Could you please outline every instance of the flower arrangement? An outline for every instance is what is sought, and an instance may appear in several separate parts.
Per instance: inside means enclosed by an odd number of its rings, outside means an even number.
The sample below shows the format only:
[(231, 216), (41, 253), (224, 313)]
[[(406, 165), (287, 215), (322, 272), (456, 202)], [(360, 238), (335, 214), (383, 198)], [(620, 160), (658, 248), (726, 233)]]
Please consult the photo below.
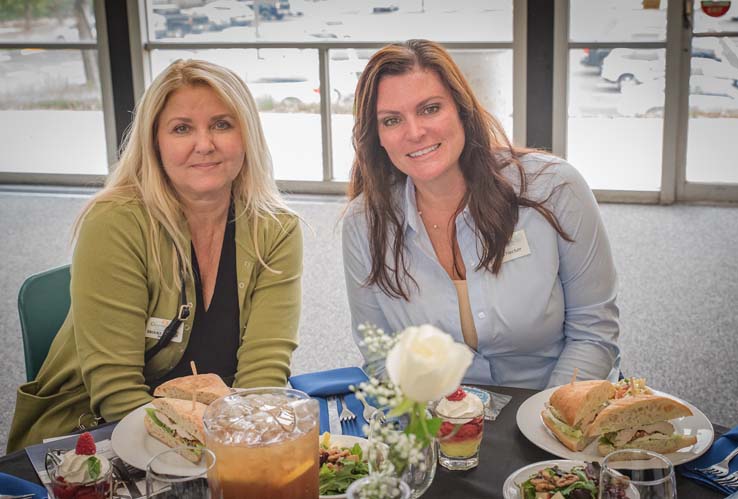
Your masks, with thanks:
[(375, 361), (369, 363), (375, 367), (368, 382), (362, 383), (356, 388), (357, 398), (368, 399), (389, 418), (403, 418), (407, 421), (402, 432), (381, 423), (381, 418), (375, 418), (365, 432), (371, 434), (373, 443), (369, 450), (369, 460), (374, 464), (368, 485), (362, 488), (361, 498), (387, 497), (387, 484), (392, 483), (411, 466), (419, 466), (422, 472), (424, 451), (434, 440), (441, 425), (441, 420), (429, 415), (428, 404), (454, 392), (461, 383), (462, 379), (473, 359), (473, 353), (466, 345), (455, 342), (451, 336), (431, 325), (410, 327), (395, 335), (390, 335), (373, 325), (360, 325), (359, 331), (363, 338), (361, 344)]

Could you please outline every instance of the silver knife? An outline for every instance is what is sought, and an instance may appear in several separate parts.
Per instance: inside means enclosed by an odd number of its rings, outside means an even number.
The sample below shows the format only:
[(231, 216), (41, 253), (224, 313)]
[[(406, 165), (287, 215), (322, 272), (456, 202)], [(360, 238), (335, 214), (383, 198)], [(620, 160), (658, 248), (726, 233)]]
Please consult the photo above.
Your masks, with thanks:
[(331, 434), (339, 435), (342, 434), (341, 429), (338, 410), (336, 397), (328, 397), (327, 401), (329, 422), (329, 430)]

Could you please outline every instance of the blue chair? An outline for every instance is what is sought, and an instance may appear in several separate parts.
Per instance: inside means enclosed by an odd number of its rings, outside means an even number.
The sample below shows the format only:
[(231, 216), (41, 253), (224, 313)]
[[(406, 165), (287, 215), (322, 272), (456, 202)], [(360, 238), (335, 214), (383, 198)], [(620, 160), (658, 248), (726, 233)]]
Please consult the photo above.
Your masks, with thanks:
[(18, 299), (18, 306), (24, 350), (27, 380), (31, 382), (35, 378), (47, 355), (52, 342), (64, 321), (70, 308), (70, 267), (67, 265), (29, 276), (20, 287)]

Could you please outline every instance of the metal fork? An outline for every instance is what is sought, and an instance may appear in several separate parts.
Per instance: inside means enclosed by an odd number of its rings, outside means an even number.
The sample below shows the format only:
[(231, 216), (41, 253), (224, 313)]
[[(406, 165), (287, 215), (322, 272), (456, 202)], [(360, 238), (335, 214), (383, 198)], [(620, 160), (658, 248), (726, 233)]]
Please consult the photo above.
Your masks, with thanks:
[(371, 420), (375, 414), (379, 414), (380, 421), (384, 421), (384, 413), (380, 411), (375, 407), (367, 403), (364, 397), (356, 397), (360, 400), (364, 407), (362, 415), (364, 419), (368, 424)]
[(716, 479), (715, 482), (726, 486), (733, 487), (738, 486), (738, 471), (737, 471), (725, 476), (721, 478)]
[(732, 459), (738, 454), (738, 448), (736, 448), (721, 461), (711, 466), (704, 468), (695, 468), (699, 472), (710, 476), (710, 478), (723, 478), (727, 476), (729, 472), (729, 464)]
[(342, 411), (339, 415), (339, 421), (342, 423), (349, 421), (352, 421), (356, 419), (356, 415), (348, 408), (345, 398), (341, 395), (339, 398), (342, 407)]

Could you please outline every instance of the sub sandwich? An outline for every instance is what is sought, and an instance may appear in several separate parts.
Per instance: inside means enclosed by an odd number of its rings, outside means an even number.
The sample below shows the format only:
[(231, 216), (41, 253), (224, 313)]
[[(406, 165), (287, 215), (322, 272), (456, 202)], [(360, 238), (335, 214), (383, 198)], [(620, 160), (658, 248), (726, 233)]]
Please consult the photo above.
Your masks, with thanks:
[(671, 398), (652, 394), (643, 394), (611, 400), (599, 413), (585, 433), (591, 438), (599, 437), (598, 444), (598, 452), (603, 456), (613, 451), (621, 449), (643, 449), (665, 454), (672, 453), (684, 447), (695, 444), (697, 440), (694, 435), (684, 435), (677, 433), (669, 420), (692, 415), (691, 410), (685, 405)]
[(149, 434), (166, 445), (173, 448), (184, 446), (188, 447), (179, 450), (180, 454), (187, 459), (196, 463), (200, 461), (204, 439), (203, 415), (207, 406), (199, 402), (195, 402), (170, 398), (157, 398), (152, 400), (153, 408), (147, 408), (144, 418), (144, 425)]
[(600, 411), (615, 394), (615, 387), (607, 380), (594, 380), (569, 383), (560, 387), (553, 392), (546, 407), (541, 414), (543, 422), (566, 447), (573, 451), (581, 451), (597, 437), (587, 432)]
[(208, 373), (206, 374), (190, 375), (172, 379), (158, 386), (154, 392), (154, 397), (164, 397), (187, 400), (192, 400), (194, 391), (196, 401), (208, 405), (220, 397), (230, 394), (231, 390), (217, 374)]

